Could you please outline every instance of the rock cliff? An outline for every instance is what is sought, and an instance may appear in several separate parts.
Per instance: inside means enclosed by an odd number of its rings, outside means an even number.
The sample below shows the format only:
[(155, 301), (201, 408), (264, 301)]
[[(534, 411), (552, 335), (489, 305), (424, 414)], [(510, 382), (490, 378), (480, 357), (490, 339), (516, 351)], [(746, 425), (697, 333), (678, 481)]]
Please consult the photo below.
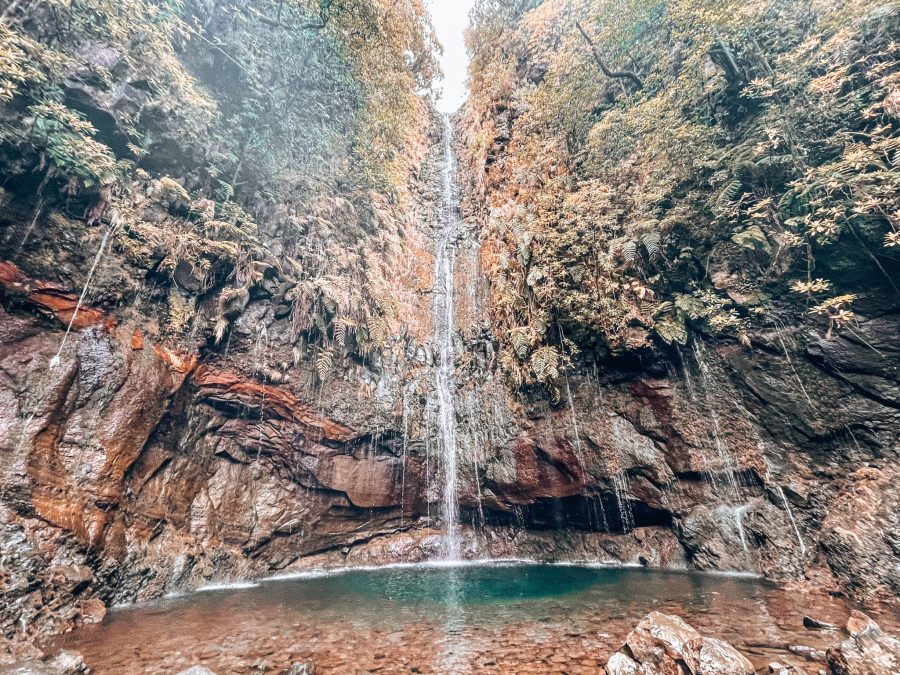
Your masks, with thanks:
[[(372, 70), (358, 31), (374, 30), (382, 50), (424, 49), (422, 17), (380, 14), (381, 3), (358, 3), (372, 12), (281, 17), (313, 23), (294, 32), (220, 3), (187, 2), (182, 16), (158, 16), (137, 0), (106, 16), (107, 33), (77, 32), (83, 6), (48, 11), (27, 2), (11, 10), (2, 37), (23, 75), (3, 71), (13, 88), (1, 96), (0, 260), (0, 628), (8, 647), (101, 618), (106, 608), (222, 580), (247, 578), (299, 567), (423, 559), (440, 553), (442, 468), (435, 431), (432, 249), (442, 161), (440, 124), (416, 90), (421, 73), (401, 58)], [(546, 162), (518, 146), (517, 121), (541, 101), (506, 92), (488, 105), (476, 98), (455, 121), (467, 218), (455, 244), (456, 423), (459, 434), (459, 494), (465, 555), (584, 560), (753, 572), (783, 582), (812, 584), (854, 597), (897, 596), (900, 361), (896, 260), (833, 249), (817, 253), (820, 264), (860, 295), (853, 321), (842, 327), (807, 315), (804, 297), (786, 299), (751, 324), (746, 246), (705, 239), (691, 259), (705, 290), (732, 298), (740, 330), (716, 331), (677, 312), (657, 324), (681, 323), (686, 339), (665, 340), (641, 307), (611, 333), (572, 298), (525, 326), (508, 325), (500, 261), (524, 270), (520, 286), (539, 287), (554, 273), (538, 256), (563, 258), (579, 241), (515, 253), (529, 233), (496, 236), (501, 214), (526, 192), (557, 191), (520, 171)], [(266, 115), (284, 101), (260, 97), (295, 89), (298, 65), (289, 63), (266, 87), (252, 68), (272, 68), (272, 62), (233, 64), (248, 33), (262, 41), (289, 34), (287, 47), (339, 55), (300, 83), (309, 90), (309, 108), (278, 130)], [(648, 299), (692, 295), (696, 279), (649, 280), (618, 253), (625, 285), (640, 277)], [(509, 65), (517, 85), (530, 91), (544, 81), (547, 63), (519, 51)], [(312, 99), (337, 89), (355, 92), (341, 121), (319, 113)], [(277, 139), (319, 129), (327, 147), (282, 149)], [(510, 25), (522, 50), (539, 15), (527, 4)], [(536, 370), (523, 378), (515, 331), (538, 324), (544, 333), (520, 351)], [(772, 243), (750, 269), (781, 268)], [(387, 111), (374, 105), (386, 90), (409, 95)], [(594, 93), (609, 104), (590, 115), (612, 115), (619, 89)], [(404, 135), (387, 139), (375, 133), (384, 114)], [(580, 223), (602, 210), (594, 203), (574, 208)], [(765, 281), (767, 294), (786, 293), (781, 277)], [(306, 169), (287, 179), (269, 161)], [(714, 47), (716, 67), (730, 77), (723, 49)], [(231, 125), (255, 130), (233, 138), (220, 130)], [(159, 21), (172, 22), (172, 39), (154, 32)], [(673, 210), (685, 184), (660, 201)], [(155, 48), (164, 58), (143, 62), (135, 55)], [(716, 93), (727, 108), (736, 81)], [(562, 299), (584, 279), (554, 287)], [(476, 53), (473, 69), (500, 57)], [(897, 28), (890, 16), (874, 43)], [(563, 175), (562, 159), (545, 173)], [(670, 222), (670, 237), (688, 236)], [(545, 302), (532, 294), (522, 307)]]

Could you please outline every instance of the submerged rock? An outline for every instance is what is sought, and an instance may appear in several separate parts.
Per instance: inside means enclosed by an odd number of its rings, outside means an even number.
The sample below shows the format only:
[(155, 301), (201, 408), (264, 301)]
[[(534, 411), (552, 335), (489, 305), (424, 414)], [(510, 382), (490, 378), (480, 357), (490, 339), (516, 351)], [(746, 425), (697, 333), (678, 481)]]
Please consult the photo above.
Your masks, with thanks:
[(900, 641), (883, 633), (877, 623), (862, 612), (853, 611), (847, 625), (850, 638), (828, 650), (826, 656), (829, 669), (833, 675), (896, 675), (900, 670)]
[(81, 655), (75, 652), (61, 651), (55, 656), (48, 659), (25, 662), (2, 671), (8, 675), (85, 675), (91, 672)]
[(606, 669), (607, 675), (752, 675), (755, 671), (753, 665), (729, 643), (714, 638), (704, 637), (679, 617), (651, 611), (628, 636), (622, 648), (609, 659)]

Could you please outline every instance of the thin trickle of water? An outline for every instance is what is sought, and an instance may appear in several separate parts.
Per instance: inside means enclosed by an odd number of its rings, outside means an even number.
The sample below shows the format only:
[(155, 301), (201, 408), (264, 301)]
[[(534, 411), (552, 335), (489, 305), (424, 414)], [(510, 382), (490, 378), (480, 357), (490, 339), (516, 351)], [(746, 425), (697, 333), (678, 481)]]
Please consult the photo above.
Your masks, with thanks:
[[(37, 202), (33, 216), (33, 217), (16, 250), (16, 253), (19, 254), (28, 241), (39, 220), (41, 215), (42, 215), (45, 201), (43, 196), (40, 196)], [(40, 194), (45, 184), (45, 182), (41, 184)]]
[(23, 446), (27, 436), (28, 428), (34, 419), (36, 415), (36, 411), (32, 411), (25, 421), (16, 446), (15, 451), (15, 456), (19, 456), (19, 452), (20, 452)]
[(742, 505), (744, 506), (737, 507), (733, 509), (734, 520), (736, 529), (739, 535), (742, 547), (745, 554), (749, 554), (749, 549), (742, 521), (743, 515), (748, 509), (748, 505)]
[(438, 407), (438, 425), (444, 472), (444, 485), (442, 503), (442, 517), (445, 530), (445, 555), (448, 560), (458, 560), (460, 553), (458, 490), (458, 457), (454, 386), (454, 372), (455, 366), (453, 340), (454, 326), (454, 275), (456, 240), (459, 228), (459, 220), (457, 211), (455, 165), (453, 150), (452, 127), (449, 116), (444, 116), (443, 192), (435, 230), (434, 300), (433, 306), (435, 333), (434, 339), (438, 357), (436, 372), (436, 391)]
[(802, 537), (788, 501), (782, 487), (776, 484), (776, 489), (778, 492), (786, 511), (792, 526), (800, 548), (801, 556), (805, 556), (807, 551), (806, 546)]
[(683, 377), (683, 381), (689, 398), (692, 402), (696, 402), (696, 395), (692, 377), (688, 365), (680, 348), (675, 352), (679, 360)]
[(488, 446), (487, 434), (482, 431), (481, 417), (478, 413), (476, 402), (476, 394), (470, 390), (465, 397), (466, 431), (464, 445), (471, 449), (474, 472), (474, 478), (479, 517), (481, 525), (485, 523), (485, 515), (483, 507), (483, 497), (481, 487), (482, 461), (480, 449)]
[(713, 426), (713, 438), (717, 454), (721, 463), (721, 469), (725, 476), (733, 498), (737, 501), (740, 495), (736, 476), (736, 471), (733, 459), (725, 442), (722, 437), (721, 426), (716, 406), (709, 392), (713, 385), (710, 369), (705, 357), (705, 351), (700, 341), (696, 339), (693, 343), (694, 355), (700, 372), (703, 395)]
[(269, 340), (267, 328), (265, 325), (259, 327), (253, 349), (253, 370), (254, 374), (259, 374), (267, 363), (269, 347)]
[(401, 509), (400, 513), (401, 527), (404, 523), (405, 513), (406, 472), (408, 457), (409, 424), (410, 412), (406, 387), (402, 391), (402, 423), (403, 427), (402, 450), (401, 481)]
[(784, 324), (776, 324), (775, 320), (772, 320), (772, 323), (775, 328), (777, 338), (783, 351), (789, 366), (800, 388), (806, 399), (809, 406), (815, 414), (817, 411), (790, 356), (788, 349), (782, 337), (782, 333), (785, 329)]
[(582, 454), (581, 442), (580, 437), (578, 420), (575, 407), (568, 375), (565, 378), (567, 400), (572, 424), (575, 443), (575, 454), (583, 476), (585, 475), (585, 467)]
[(629, 532), (634, 530), (634, 520), (629, 497), (630, 488), (626, 471), (624, 469), (615, 473), (612, 477), (615, 495), (620, 515), (621, 524), (624, 532)]
[(55, 356), (49, 361), (49, 367), (52, 369), (59, 365), (63, 349), (82, 305), (86, 297), (96, 270), (101, 260), (110, 236), (117, 226), (118, 220), (114, 217), (101, 240), (100, 246), (95, 257), (86, 279), (84, 287), (75, 307), (57, 352)]

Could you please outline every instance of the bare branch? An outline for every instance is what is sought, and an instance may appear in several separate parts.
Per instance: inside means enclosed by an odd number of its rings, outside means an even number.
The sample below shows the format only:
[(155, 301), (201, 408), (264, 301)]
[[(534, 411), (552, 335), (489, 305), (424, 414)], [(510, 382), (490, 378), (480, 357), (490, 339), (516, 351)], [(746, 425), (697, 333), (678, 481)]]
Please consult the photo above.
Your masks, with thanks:
[(631, 80), (639, 89), (643, 89), (643, 82), (637, 74), (632, 71), (613, 71), (606, 65), (595, 46), (592, 40), (578, 21), (574, 23), (590, 48), (594, 59), (597, 65), (604, 75), (610, 78)]

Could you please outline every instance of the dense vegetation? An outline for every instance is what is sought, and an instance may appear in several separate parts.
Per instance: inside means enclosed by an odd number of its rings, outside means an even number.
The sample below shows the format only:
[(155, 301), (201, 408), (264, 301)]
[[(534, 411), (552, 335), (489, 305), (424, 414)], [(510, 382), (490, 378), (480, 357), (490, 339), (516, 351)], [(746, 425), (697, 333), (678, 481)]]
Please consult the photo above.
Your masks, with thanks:
[(426, 95), (435, 74), (435, 42), (421, 0), (262, 0), (250, 3), (221, 0), (20, 0), (5, 4), (0, 32), (0, 143), (6, 200), (37, 198), (34, 223), (62, 223), (73, 233), (108, 223), (115, 231), (114, 246), (132, 264), (145, 271), (165, 295), (164, 329), (174, 336), (199, 323), (212, 346), (220, 346), (248, 298), (280, 287), (290, 307), (298, 343), (313, 342), (322, 375), (331, 363), (336, 341), (361, 352), (379, 346), (396, 326), (398, 309), (385, 289), (397, 273), (393, 257), (401, 255), (403, 217), (408, 208), (410, 175), (422, 155), (422, 131), (427, 123)]
[(827, 331), (853, 331), (865, 296), (896, 294), (900, 237), (900, 88), (900, 4), (890, 1), (744, 0), (480, 0), (469, 32), (471, 95), (466, 114), (470, 145), (471, 211), (482, 221), (482, 264), (491, 284), (493, 328), (504, 345), (501, 362), (517, 383), (544, 382), (554, 388), (568, 361), (578, 349), (614, 353), (688, 342), (690, 330), (731, 337), (750, 347), (753, 328), (771, 324), (787, 306)]

